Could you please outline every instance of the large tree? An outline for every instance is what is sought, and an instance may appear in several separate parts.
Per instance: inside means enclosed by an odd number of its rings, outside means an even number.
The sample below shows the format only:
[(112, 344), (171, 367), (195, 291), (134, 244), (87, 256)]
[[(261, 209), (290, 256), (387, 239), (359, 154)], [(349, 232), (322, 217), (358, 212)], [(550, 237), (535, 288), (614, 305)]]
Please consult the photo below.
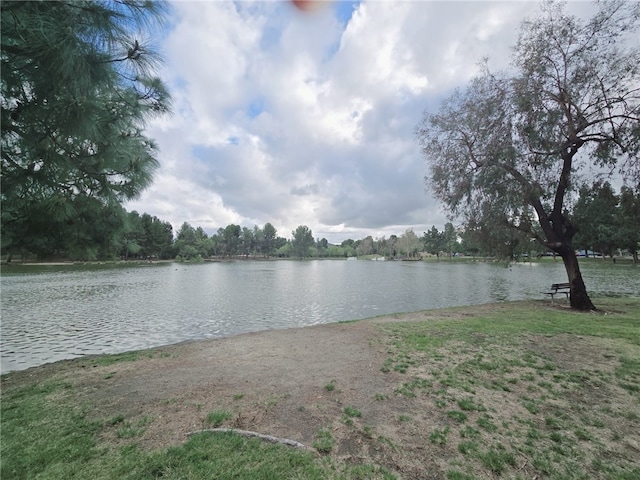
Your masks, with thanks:
[(586, 22), (568, 15), (561, 5), (545, 2), (540, 17), (522, 23), (519, 39), (514, 48), (512, 67), (506, 74), (491, 73), (486, 66), (464, 91), (458, 91), (444, 102), (437, 114), (427, 114), (416, 132), (428, 165), (427, 182), (436, 196), (449, 208), (452, 216), (459, 216), (478, 225), (502, 224), (523, 231), (562, 257), (571, 286), (570, 303), (573, 308), (587, 310), (595, 308), (586, 291), (572, 243), (576, 230), (568, 215), (569, 194), (579, 186), (577, 174), (581, 167), (591, 165), (619, 173), (637, 185), (640, 178), (638, 156), (640, 145), (640, 48), (637, 41), (640, 22), (640, 3), (617, 1), (600, 3), (598, 13)]
[(146, 123), (151, 117), (168, 111), (170, 99), (163, 84), (155, 73), (158, 57), (145, 45), (144, 38), (164, 16), (165, 8), (163, 2), (128, 0), (75, 1), (5, 1), (1, 3), (1, 162), (2, 237), (4, 250), (17, 251), (30, 248), (38, 237), (46, 237), (49, 230), (76, 223), (79, 217), (92, 214), (97, 201), (108, 209), (135, 197), (150, 183), (157, 164), (155, 143), (143, 134)]

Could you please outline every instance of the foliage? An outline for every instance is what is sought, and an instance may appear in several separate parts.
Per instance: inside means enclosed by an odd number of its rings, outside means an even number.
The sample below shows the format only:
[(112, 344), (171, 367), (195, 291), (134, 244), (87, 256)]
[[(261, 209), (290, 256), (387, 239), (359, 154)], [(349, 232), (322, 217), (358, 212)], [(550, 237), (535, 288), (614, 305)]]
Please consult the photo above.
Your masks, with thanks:
[[(54, 232), (77, 236), (76, 245), (67, 246), (68, 250), (75, 251), (100, 234), (105, 226), (96, 221), (83, 221), (93, 217), (102, 208), (109, 210), (118, 229), (123, 227), (121, 210), (117, 220), (117, 204), (135, 197), (150, 183), (157, 164), (155, 144), (142, 133), (146, 123), (153, 116), (169, 111), (169, 97), (164, 86), (154, 72), (158, 58), (137, 36), (151, 32), (154, 25), (163, 19), (165, 8), (162, 2), (120, 2), (103, 0), (70, 2), (1, 2), (2, 181), (2, 241), (4, 251), (30, 251), (40, 255), (58, 250), (60, 245), (43, 245), (42, 240)], [(81, 255), (92, 257), (99, 255), (99, 249), (89, 245)]]
[(262, 251), (264, 255), (269, 256), (273, 254), (276, 248), (277, 231), (272, 224), (267, 222), (264, 226), (262, 230), (263, 234), (262, 241)]
[(356, 250), (356, 255), (361, 256), (369, 255), (374, 253), (374, 242), (373, 238), (369, 235), (357, 243)]
[(398, 240), (396, 243), (396, 247), (399, 254), (405, 257), (416, 257), (421, 248), (420, 240), (416, 235), (412, 229), (408, 229)]
[(121, 240), (121, 256), (126, 259), (131, 258), (138, 258), (149, 259), (154, 258), (167, 259), (173, 257), (173, 229), (172, 225), (146, 213), (141, 216), (135, 210), (126, 214), (125, 230)]
[(618, 200), (609, 182), (596, 182), (591, 188), (585, 187), (581, 188), (580, 195), (573, 212), (573, 220), (578, 229), (577, 244), (587, 250), (594, 248), (605, 254), (612, 256), (614, 247), (617, 242), (617, 219), (614, 213), (617, 207)]
[(484, 223), (478, 223), (472, 220), (467, 224), (465, 229), (461, 233), (464, 251), (468, 252), (474, 255), (480, 254), (480, 255), (512, 260), (520, 257), (525, 254), (540, 253), (544, 251), (544, 247), (537, 242), (533, 242), (527, 234), (518, 230), (509, 228), (503, 225), (492, 225)]
[[(3, 389), (2, 404), (3, 434), (0, 438), (2, 453), (0, 472), (2, 478), (24, 479), (29, 478), (113, 478), (134, 479), (163, 477), (205, 479), (214, 477), (243, 479), (264, 478), (282, 478), (315, 479), (332, 478), (331, 472), (315, 462), (311, 454), (230, 434), (201, 434), (192, 437), (182, 445), (150, 452), (134, 443), (151, 419), (143, 416), (137, 420), (127, 420), (122, 414), (105, 421), (93, 419), (69, 399), (74, 390), (68, 385), (49, 382), (41, 385), (15, 389), (8, 393)], [(104, 443), (107, 432), (115, 430), (116, 438), (128, 438), (128, 445), (121, 448), (110, 448)]]
[(573, 210), (573, 221), (577, 227), (576, 245), (585, 250), (588, 257), (590, 250), (594, 249), (605, 255), (613, 256), (616, 249), (626, 249), (633, 255), (634, 263), (638, 261), (638, 251), (640, 240), (640, 192), (636, 195), (631, 188), (623, 186), (619, 196), (608, 182), (602, 182), (596, 181), (590, 188), (585, 186), (580, 189), (580, 195)]
[(314, 240), (312, 232), (306, 225), (301, 225), (296, 228), (296, 230), (292, 231), (293, 239), (291, 243), (293, 251), (294, 256), (300, 258), (304, 258), (310, 256), (309, 250), (314, 243)]
[(225, 410), (217, 410), (210, 412), (207, 416), (207, 423), (214, 427), (218, 427), (228, 420), (232, 419), (233, 415), (229, 412)]
[(424, 232), (422, 239), (421, 238), (425, 251), (439, 257), (441, 252), (446, 252), (450, 258), (456, 253), (460, 251), (460, 245), (458, 241), (458, 233), (452, 223), (449, 222), (445, 224), (444, 232), (440, 232), (434, 225), (428, 232)]
[(638, 250), (640, 250), (640, 191), (634, 194), (631, 188), (623, 186), (619, 198), (619, 205), (617, 210), (618, 226), (618, 238), (620, 247), (628, 249), (632, 255), (635, 263), (638, 263)]
[(571, 285), (571, 306), (578, 309), (594, 309), (582, 279), (572, 243), (576, 231), (567, 214), (567, 197), (576, 186), (575, 172), (582, 162), (616, 171), (635, 184), (640, 180), (640, 116), (638, 112), (640, 105), (640, 48), (633, 40), (640, 24), (640, 4), (617, 1), (599, 4), (599, 12), (586, 22), (566, 14), (562, 6), (552, 2), (543, 4), (543, 15), (523, 23), (518, 41), (514, 49), (513, 74), (494, 74), (485, 66), (464, 91), (458, 91), (443, 103), (438, 113), (426, 115), (417, 132), (429, 170), (427, 181), (433, 192), (450, 210), (452, 216), (461, 215), (467, 223), (490, 227), (500, 225), (521, 231), (562, 256)]

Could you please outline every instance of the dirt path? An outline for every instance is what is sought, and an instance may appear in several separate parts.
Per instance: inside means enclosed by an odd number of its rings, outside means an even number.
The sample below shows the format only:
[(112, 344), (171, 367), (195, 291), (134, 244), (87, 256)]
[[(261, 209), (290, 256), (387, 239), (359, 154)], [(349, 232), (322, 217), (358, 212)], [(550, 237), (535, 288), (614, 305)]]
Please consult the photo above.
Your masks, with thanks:
[[(417, 313), (376, 318), (368, 321), (253, 333), (218, 339), (184, 343), (145, 351), (135, 360), (103, 365), (91, 358), (60, 362), (14, 373), (3, 379), (3, 388), (58, 377), (74, 386), (83, 404), (90, 405), (96, 416), (105, 417), (123, 416), (133, 421), (143, 415), (150, 421), (140, 442), (150, 449), (184, 442), (188, 432), (208, 427), (205, 421), (208, 412), (224, 409), (234, 415), (226, 425), (291, 439), (311, 445), (319, 428), (331, 428), (347, 405), (357, 408), (372, 426), (398, 409), (396, 402), (375, 401), (376, 396), (391, 398), (397, 379), (393, 373), (382, 374), (381, 368), (388, 356), (376, 325), (389, 321), (422, 319), (425, 315)], [(352, 455), (347, 445), (342, 447), (343, 455)], [(336, 386), (333, 390), (327, 388), (328, 383)]]
[[(327, 426), (332, 418), (340, 416), (341, 405), (357, 402), (360, 409), (371, 408), (362, 404), (362, 392), (388, 393), (393, 381), (379, 371), (386, 357), (381, 346), (372, 348), (369, 342), (376, 343), (373, 325), (363, 322), (355, 325), (326, 325), (309, 328), (262, 332), (203, 342), (195, 342), (156, 350), (153, 358), (120, 365), (95, 368), (91, 376), (84, 380), (87, 399), (104, 411), (130, 416), (143, 413), (163, 420), (152, 423), (143, 439), (151, 448), (184, 441), (187, 432), (208, 427), (203, 421), (209, 411), (219, 410), (234, 412), (232, 426), (291, 439), (310, 445), (319, 427)], [(325, 386), (332, 382), (337, 387), (330, 393)], [(111, 377), (99, 382), (99, 377)]]

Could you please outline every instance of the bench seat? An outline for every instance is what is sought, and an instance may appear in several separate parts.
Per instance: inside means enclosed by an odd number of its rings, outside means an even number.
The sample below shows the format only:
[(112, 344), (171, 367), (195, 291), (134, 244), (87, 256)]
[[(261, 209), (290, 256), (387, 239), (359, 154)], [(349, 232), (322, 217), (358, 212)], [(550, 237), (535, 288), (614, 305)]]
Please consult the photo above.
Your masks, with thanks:
[(565, 294), (566, 298), (569, 299), (570, 289), (570, 283), (556, 283), (551, 285), (550, 290), (542, 293), (551, 297), (552, 303), (553, 303), (555, 294)]

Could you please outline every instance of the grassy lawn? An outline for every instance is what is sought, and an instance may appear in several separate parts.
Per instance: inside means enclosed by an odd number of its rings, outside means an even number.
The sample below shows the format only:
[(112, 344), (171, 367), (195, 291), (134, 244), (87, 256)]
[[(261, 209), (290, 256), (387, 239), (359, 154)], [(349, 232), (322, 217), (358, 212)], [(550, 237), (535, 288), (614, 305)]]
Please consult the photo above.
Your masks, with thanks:
[[(598, 313), (578, 313), (562, 308), (537, 308), (519, 303), (498, 304), (469, 315), (456, 308), (430, 312), (428, 321), (383, 323), (379, 328), (380, 341), (387, 350), (388, 360), (379, 368), (396, 381), (393, 397), (402, 400), (403, 409), (387, 421), (401, 434), (393, 440), (396, 452), (428, 452), (441, 479), (462, 480), (490, 478), (613, 479), (639, 479), (640, 471), (640, 298), (596, 299), (602, 311)], [(313, 451), (304, 451), (229, 434), (195, 434), (181, 445), (150, 451), (139, 442), (150, 420), (143, 414), (134, 420), (119, 416), (100, 418), (87, 414), (91, 407), (78, 402), (72, 385), (54, 377), (44, 383), (4, 389), (1, 396), (0, 479), (122, 478), (259, 479), (382, 479), (403, 478), (394, 465), (381, 457), (368, 462), (345, 462), (333, 455), (334, 441), (331, 430), (319, 427)], [(353, 405), (345, 404), (339, 422), (346, 426), (360, 423), (363, 413)], [(209, 413), (207, 420), (212, 427), (224, 423), (231, 414), (223, 410)], [(136, 360), (136, 353), (104, 358), (103, 362)], [(365, 392), (380, 402), (392, 402), (388, 395)], [(422, 436), (402, 435), (403, 429), (424, 429)], [(335, 393), (333, 381), (321, 389)], [(385, 425), (375, 425), (376, 431), (385, 431)], [(420, 437), (420, 445), (409, 443)]]
[(568, 310), (524, 310), (504, 305), (485, 315), (456, 319), (435, 319), (428, 322), (388, 325), (386, 329), (393, 339), (384, 370), (401, 372), (409, 378), (395, 391), (410, 398), (421, 398), (426, 409), (433, 405), (441, 411), (430, 437), (448, 463), (446, 479), (502, 478), (603, 479), (640, 479), (640, 352), (640, 299), (597, 299), (605, 313), (579, 313)]

